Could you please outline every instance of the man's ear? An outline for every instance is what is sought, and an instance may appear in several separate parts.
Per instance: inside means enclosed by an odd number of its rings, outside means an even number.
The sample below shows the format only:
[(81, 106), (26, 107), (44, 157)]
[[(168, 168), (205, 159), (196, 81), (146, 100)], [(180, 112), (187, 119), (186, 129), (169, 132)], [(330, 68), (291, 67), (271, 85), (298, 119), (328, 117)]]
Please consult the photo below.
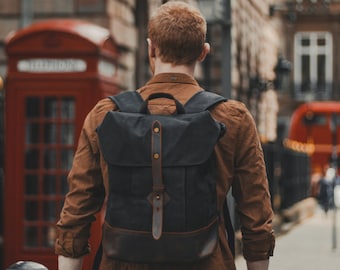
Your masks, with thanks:
[(209, 43), (205, 43), (203, 47), (202, 51), (198, 59), (196, 59), (200, 62), (202, 62), (209, 53), (210, 51), (210, 45)]
[(153, 74), (155, 73), (155, 65), (156, 53), (156, 49), (151, 40), (152, 39), (147, 38), (148, 48), (148, 57), (149, 61), (150, 69)]
[(151, 40), (152, 39), (147, 38), (148, 47), (148, 51), (149, 57), (153, 57), (152, 58), (156, 56), (156, 51), (154, 46)]

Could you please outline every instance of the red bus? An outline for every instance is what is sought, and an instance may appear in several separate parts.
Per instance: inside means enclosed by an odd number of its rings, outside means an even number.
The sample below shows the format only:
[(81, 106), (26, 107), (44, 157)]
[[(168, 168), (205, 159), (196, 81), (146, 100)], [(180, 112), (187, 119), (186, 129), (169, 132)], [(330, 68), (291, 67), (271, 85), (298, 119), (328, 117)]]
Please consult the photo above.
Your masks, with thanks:
[(304, 103), (297, 108), (292, 115), (288, 137), (284, 142), (285, 146), (294, 150), (310, 153), (311, 161), (311, 174), (323, 173), (325, 168), (329, 165), (332, 156), (332, 152), (340, 154), (340, 102), (332, 101), (316, 101), (314, 102)]

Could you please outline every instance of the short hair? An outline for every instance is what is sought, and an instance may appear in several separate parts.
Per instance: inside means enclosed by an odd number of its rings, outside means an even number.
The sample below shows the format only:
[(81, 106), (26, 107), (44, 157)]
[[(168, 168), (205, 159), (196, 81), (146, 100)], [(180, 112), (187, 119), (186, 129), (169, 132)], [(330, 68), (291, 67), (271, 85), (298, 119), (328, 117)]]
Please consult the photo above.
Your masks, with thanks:
[(158, 51), (158, 55), (163, 62), (172, 63), (178, 65), (186, 65), (194, 63), (199, 57), (204, 47), (206, 36), (207, 26), (206, 21), (198, 9), (186, 3), (177, 1), (170, 1), (160, 6), (149, 20), (148, 29), (148, 35)]

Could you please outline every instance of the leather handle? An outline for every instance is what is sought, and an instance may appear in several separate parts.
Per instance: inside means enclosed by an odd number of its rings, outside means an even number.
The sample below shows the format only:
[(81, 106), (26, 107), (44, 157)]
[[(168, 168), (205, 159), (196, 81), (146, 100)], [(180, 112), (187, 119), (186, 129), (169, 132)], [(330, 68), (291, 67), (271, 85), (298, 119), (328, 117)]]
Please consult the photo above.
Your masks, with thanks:
[(184, 106), (175, 98), (170, 94), (164, 93), (153, 93), (155, 94), (151, 94), (143, 103), (140, 110), (140, 113), (146, 114), (150, 114), (149, 110), (148, 109), (148, 104), (150, 100), (160, 98), (166, 98), (174, 100), (176, 107), (177, 114), (184, 114), (185, 112)]

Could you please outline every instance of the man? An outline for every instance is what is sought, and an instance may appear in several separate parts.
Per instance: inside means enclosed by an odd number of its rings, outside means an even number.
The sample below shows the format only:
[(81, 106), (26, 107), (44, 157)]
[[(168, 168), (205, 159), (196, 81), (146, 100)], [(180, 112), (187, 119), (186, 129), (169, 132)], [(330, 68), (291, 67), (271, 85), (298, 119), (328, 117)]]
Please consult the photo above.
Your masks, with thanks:
[[(227, 131), (214, 149), (218, 160), (217, 172), (218, 176), (217, 182), (218, 206), (222, 210), (224, 198), (231, 187), (235, 198), (237, 209), (239, 213), (243, 237), (243, 252), (249, 270), (266, 270), (274, 248), (274, 237), (272, 227), (273, 212), (272, 211), (263, 155), (253, 118), (243, 104), (229, 100), (214, 107), (211, 111), (213, 118), (225, 124)], [(58, 225), (58, 238), (56, 242), (56, 252), (59, 256), (59, 270), (81, 270), (82, 257), (89, 252), (88, 241), (90, 223), (94, 220), (94, 216), (102, 207), (108, 187), (108, 178), (107, 165), (103, 159), (96, 131), (108, 111), (117, 109), (116, 105), (109, 99), (100, 100), (85, 120), (69, 178), (70, 190), (66, 197), (64, 205)], [(202, 90), (193, 77), (196, 63), (204, 60), (210, 49), (209, 44), (205, 43), (206, 29), (206, 22), (197, 9), (182, 2), (173, 1), (162, 5), (151, 18), (148, 27), (148, 51), (151, 70), (154, 76), (146, 85), (137, 90), (144, 99), (154, 92), (169, 93), (183, 104), (196, 93)], [(100, 269), (177, 269), (235, 270), (234, 258), (228, 244), (222, 219), (219, 226), (219, 242), (213, 254), (208, 257), (193, 263), (177, 264), (141, 264), (121, 261), (108, 258), (104, 248), (101, 262)], [(149, 111), (153, 114), (172, 114), (176, 109), (172, 101), (163, 98), (149, 101)]]

